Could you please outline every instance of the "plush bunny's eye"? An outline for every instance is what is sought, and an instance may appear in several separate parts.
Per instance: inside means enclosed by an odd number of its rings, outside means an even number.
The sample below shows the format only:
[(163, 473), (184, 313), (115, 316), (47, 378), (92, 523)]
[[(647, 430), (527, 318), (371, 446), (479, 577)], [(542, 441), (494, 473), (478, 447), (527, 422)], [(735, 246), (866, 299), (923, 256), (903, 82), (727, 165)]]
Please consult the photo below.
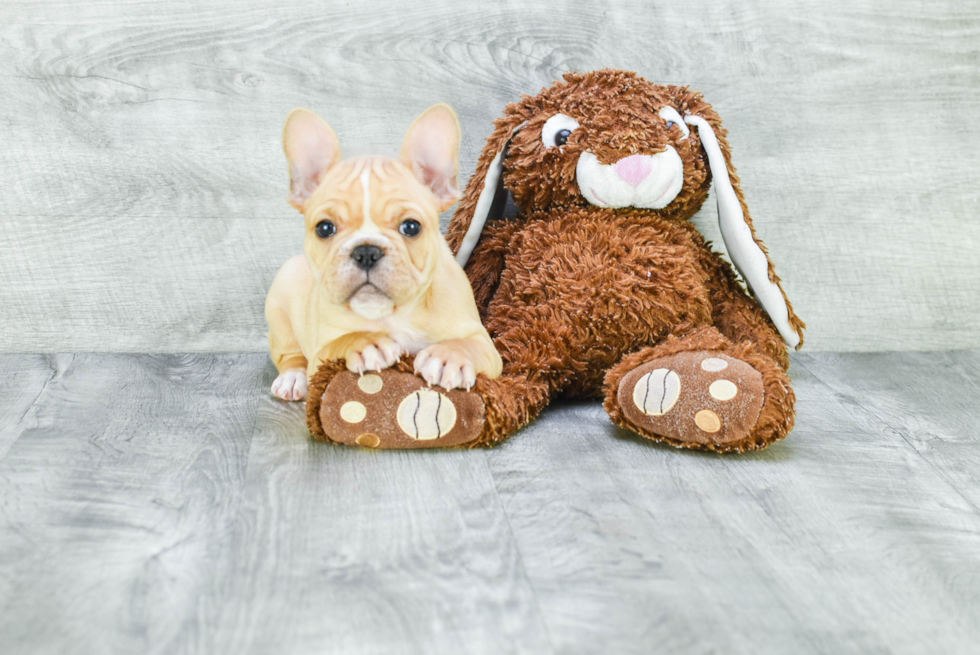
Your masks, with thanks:
[(572, 132), (579, 127), (579, 123), (574, 119), (566, 115), (558, 113), (552, 116), (546, 121), (542, 129), (542, 141), (545, 147), (549, 148), (557, 146), (562, 146), (566, 144)]
[(659, 116), (665, 120), (668, 130), (672, 130), (675, 126), (679, 126), (683, 134), (682, 140), (687, 138), (691, 132), (677, 110), (670, 106), (665, 106), (658, 112)]

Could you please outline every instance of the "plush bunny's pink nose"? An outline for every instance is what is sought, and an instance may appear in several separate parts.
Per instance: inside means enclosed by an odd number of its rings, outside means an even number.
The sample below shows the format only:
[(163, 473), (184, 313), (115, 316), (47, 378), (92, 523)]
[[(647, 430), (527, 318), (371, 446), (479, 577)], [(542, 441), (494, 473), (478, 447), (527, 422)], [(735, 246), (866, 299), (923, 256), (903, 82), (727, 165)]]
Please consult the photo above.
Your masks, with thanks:
[(615, 165), (616, 172), (620, 179), (626, 182), (635, 188), (644, 180), (648, 177), (652, 169), (652, 165), (648, 156), (640, 155), (632, 155), (618, 161)]

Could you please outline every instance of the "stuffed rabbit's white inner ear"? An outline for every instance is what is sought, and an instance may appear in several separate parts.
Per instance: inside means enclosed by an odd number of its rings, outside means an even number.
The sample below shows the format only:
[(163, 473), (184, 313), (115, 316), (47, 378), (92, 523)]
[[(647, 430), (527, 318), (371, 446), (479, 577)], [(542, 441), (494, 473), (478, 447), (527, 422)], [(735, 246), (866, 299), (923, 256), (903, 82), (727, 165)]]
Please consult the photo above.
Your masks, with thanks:
[(484, 227), (489, 217), (490, 211), (499, 187), (502, 183), (503, 165), (507, 144), (497, 153), (489, 165), (485, 176), (484, 183), (477, 201), (473, 216), (456, 255), (457, 262), (464, 267), (478, 242)]
[[(525, 121), (513, 130), (501, 149), (495, 156), (488, 167), (483, 184), (472, 219), (456, 255), (457, 262), (464, 267), (478, 242), (486, 222), (502, 216), (507, 204), (506, 192), (503, 186), (503, 174), (506, 152), (512, 138), (528, 122)], [(497, 196), (501, 196), (496, 203)], [(490, 215), (496, 212), (497, 216)]]
[(769, 279), (769, 260), (753, 236), (751, 229), (745, 220), (744, 213), (728, 173), (727, 164), (711, 125), (699, 116), (689, 115), (684, 118), (686, 123), (697, 127), (703, 148), (707, 154), (709, 166), (713, 177), (718, 210), (720, 228), (729, 256), (789, 347), (794, 348), (799, 344), (800, 338), (790, 325), (788, 309), (780, 287)]

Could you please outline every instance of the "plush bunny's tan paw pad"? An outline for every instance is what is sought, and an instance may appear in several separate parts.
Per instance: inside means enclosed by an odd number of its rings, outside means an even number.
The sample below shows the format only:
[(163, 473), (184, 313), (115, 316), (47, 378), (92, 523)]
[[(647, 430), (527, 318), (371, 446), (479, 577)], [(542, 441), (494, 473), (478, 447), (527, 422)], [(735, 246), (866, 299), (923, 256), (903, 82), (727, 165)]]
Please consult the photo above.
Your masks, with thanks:
[(463, 445), (473, 441), (481, 434), (485, 422), (483, 401), (477, 394), (460, 390), (447, 391), (439, 387), (428, 387), (424, 380), (414, 374), (389, 370), (360, 375), (346, 370), (338, 374), (329, 383), (322, 397), (319, 412), (324, 432), (335, 442), (371, 448), (392, 449), (447, 447)]
[(745, 362), (723, 354), (704, 351), (682, 353), (650, 361), (633, 369), (620, 382), (617, 399), (624, 416), (633, 425), (668, 439), (695, 444), (730, 444), (748, 437), (758, 418), (765, 398), (761, 374)]

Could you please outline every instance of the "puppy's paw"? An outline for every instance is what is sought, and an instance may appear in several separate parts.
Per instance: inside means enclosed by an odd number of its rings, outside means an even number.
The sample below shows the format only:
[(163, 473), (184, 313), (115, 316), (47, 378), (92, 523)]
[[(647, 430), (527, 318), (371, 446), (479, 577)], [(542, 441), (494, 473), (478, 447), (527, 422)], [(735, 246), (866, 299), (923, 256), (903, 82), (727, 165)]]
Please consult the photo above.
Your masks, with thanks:
[(469, 354), (463, 349), (448, 342), (444, 342), (431, 345), (423, 350), (416, 356), (414, 366), (415, 372), (419, 375), (430, 385), (438, 385), (448, 390), (462, 388), (468, 391), (473, 387), (476, 381), (475, 367)]
[(345, 357), (348, 370), (357, 373), (362, 374), (368, 371), (380, 371), (394, 365), (400, 358), (403, 353), (401, 346), (389, 337), (381, 336), (377, 336), (356, 345), (349, 350)]
[(304, 399), (307, 395), (308, 387), (307, 371), (303, 368), (292, 368), (283, 372), (276, 378), (271, 387), (271, 391), (273, 395), (283, 400), (290, 401), (296, 401)]

